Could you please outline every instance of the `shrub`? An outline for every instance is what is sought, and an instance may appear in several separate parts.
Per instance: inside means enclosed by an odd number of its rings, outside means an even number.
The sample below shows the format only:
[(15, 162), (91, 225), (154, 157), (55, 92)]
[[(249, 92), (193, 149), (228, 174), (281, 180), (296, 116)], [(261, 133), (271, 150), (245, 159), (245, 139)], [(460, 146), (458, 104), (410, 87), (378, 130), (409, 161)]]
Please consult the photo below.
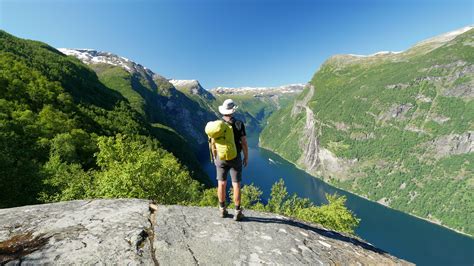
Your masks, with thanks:
[(159, 147), (158, 142), (145, 137), (127, 137), (119, 134), (115, 137), (99, 137), (98, 141), (99, 151), (96, 155), (97, 162), (101, 170), (96, 173), (95, 188), (95, 195), (99, 197), (114, 198), (119, 197), (132, 198), (143, 198), (152, 199), (161, 204), (172, 204), (196, 201), (199, 194), (200, 186), (198, 182), (192, 179), (187, 169), (182, 167), (174, 156), (170, 153)]

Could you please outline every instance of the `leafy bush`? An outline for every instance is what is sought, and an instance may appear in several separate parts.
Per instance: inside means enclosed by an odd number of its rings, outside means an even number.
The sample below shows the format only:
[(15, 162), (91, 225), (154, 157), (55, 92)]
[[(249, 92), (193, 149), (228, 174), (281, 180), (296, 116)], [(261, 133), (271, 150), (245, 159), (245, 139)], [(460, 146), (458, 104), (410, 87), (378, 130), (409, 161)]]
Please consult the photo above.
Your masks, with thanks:
[(200, 199), (195, 202), (191, 203), (192, 205), (203, 206), (217, 206), (218, 203), (217, 188), (210, 188), (204, 190), (200, 198)]
[(182, 167), (173, 155), (159, 147), (158, 142), (152, 140), (144, 137), (126, 137), (118, 134), (116, 137), (99, 137), (98, 141), (99, 151), (96, 155), (100, 171), (95, 172), (95, 196), (111, 198), (122, 197), (127, 198), (131, 197), (152, 199), (161, 204), (170, 204), (183, 203), (196, 200), (198, 195), (200, 186), (198, 182), (192, 179), (187, 169)]
[(59, 154), (53, 154), (48, 162), (43, 167), (42, 172), (46, 177), (43, 181), (45, 185), (42, 192), (39, 193), (39, 200), (43, 202), (53, 202), (71, 200), (88, 198), (92, 197), (93, 187), (93, 177), (90, 172), (85, 172), (80, 164), (76, 163), (68, 163), (61, 160)]
[[(263, 204), (261, 200), (262, 191), (257, 187), (252, 184), (241, 187), (241, 206), (247, 209), (276, 213), (295, 218), (312, 223), (320, 224), (326, 228), (350, 234), (354, 234), (354, 230), (358, 225), (360, 221), (345, 205), (346, 197), (326, 194), (328, 200), (328, 204), (317, 206), (312, 203), (308, 198), (301, 198), (294, 194), (289, 197), (284, 181), (281, 179), (273, 185), (271, 190), (271, 194), (267, 204)], [(217, 195), (217, 190), (213, 188), (204, 191), (200, 200), (192, 203), (192, 205), (205, 206), (216, 206), (218, 202)], [(231, 190), (229, 199), (233, 199), (233, 191)], [(229, 206), (229, 208), (234, 208), (233, 202)]]
[(281, 179), (272, 186), (270, 198), (265, 208), (268, 211), (277, 213), (296, 218), (313, 223), (321, 224), (323, 226), (327, 228), (342, 232), (353, 234), (355, 229), (358, 225), (360, 220), (344, 205), (346, 200), (347, 199), (343, 196), (332, 195), (326, 194), (328, 204), (317, 206), (312, 203), (308, 198), (299, 198), (295, 193), (291, 196), (288, 195), (283, 179)]

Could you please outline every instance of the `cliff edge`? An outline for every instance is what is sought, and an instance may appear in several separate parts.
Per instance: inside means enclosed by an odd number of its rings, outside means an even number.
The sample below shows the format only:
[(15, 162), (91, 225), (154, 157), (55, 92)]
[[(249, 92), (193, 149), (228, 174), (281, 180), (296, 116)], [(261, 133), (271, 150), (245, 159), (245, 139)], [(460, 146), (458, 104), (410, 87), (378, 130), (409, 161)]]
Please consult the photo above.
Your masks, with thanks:
[(290, 265), (297, 264), (410, 264), (386, 253), (361, 240), (324, 229), (320, 226), (308, 224), (273, 214), (250, 211), (245, 211), (246, 217), (240, 222), (234, 222), (231, 218), (220, 219), (215, 208), (151, 205), (147, 200), (127, 199), (117, 200), (83, 200), (5, 209), (0, 209), (0, 264), (97, 264), (138, 264), (185, 265), (276, 264)]

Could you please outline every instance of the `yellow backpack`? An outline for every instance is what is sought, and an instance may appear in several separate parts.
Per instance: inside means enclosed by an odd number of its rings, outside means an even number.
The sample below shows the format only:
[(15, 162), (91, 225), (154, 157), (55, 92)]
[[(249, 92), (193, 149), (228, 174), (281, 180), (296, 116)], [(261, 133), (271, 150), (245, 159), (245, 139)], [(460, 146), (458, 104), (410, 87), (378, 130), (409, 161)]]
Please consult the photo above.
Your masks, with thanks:
[(217, 154), (220, 160), (231, 160), (237, 157), (237, 149), (235, 143), (234, 137), (233, 130), (231, 125), (221, 120), (214, 121), (208, 122), (205, 128), (205, 131), (209, 138), (214, 140), (215, 145), (217, 150)]

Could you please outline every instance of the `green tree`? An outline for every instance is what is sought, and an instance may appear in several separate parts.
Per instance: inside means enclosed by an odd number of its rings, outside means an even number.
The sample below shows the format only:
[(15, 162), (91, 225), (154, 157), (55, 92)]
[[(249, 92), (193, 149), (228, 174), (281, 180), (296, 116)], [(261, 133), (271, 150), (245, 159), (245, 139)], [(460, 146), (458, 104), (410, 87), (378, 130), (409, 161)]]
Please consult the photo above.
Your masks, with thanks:
[(218, 200), (217, 192), (217, 188), (208, 188), (210, 189), (205, 189), (197, 202), (193, 203), (191, 203), (192, 205), (203, 206), (217, 206)]
[(45, 175), (44, 182), (46, 186), (40, 194), (39, 199), (44, 202), (53, 202), (88, 198), (92, 197), (93, 185), (93, 179), (91, 173), (85, 172), (80, 164), (76, 163), (69, 163), (62, 161), (59, 154), (53, 153), (47, 163), (43, 166), (42, 171), (43, 175)]
[(118, 134), (116, 137), (99, 137), (98, 140), (99, 151), (96, 155), (100, 171), (96, 172), (95, 195), (99, 197), (114, 198), (121, 197), (146, 198), (155, 200), (161, 204), (171, 204), (191, 202), (195, 202), (199, 195), (200, 186), (198, 182), (192, 179), (188, 171), (180, 165), (173, 155), (159, 147), (158, 142), (145, 137), (129, 137)]
[(268, 204), (266, 205), (266, 209), (271, 212), (280, 213), (282, 209), (284, 202), (288, 196), (288, 193), (285, 185), (283, 179), (281, 179), (273, 185), (271, 189), (270, 199), (268, 200)]

